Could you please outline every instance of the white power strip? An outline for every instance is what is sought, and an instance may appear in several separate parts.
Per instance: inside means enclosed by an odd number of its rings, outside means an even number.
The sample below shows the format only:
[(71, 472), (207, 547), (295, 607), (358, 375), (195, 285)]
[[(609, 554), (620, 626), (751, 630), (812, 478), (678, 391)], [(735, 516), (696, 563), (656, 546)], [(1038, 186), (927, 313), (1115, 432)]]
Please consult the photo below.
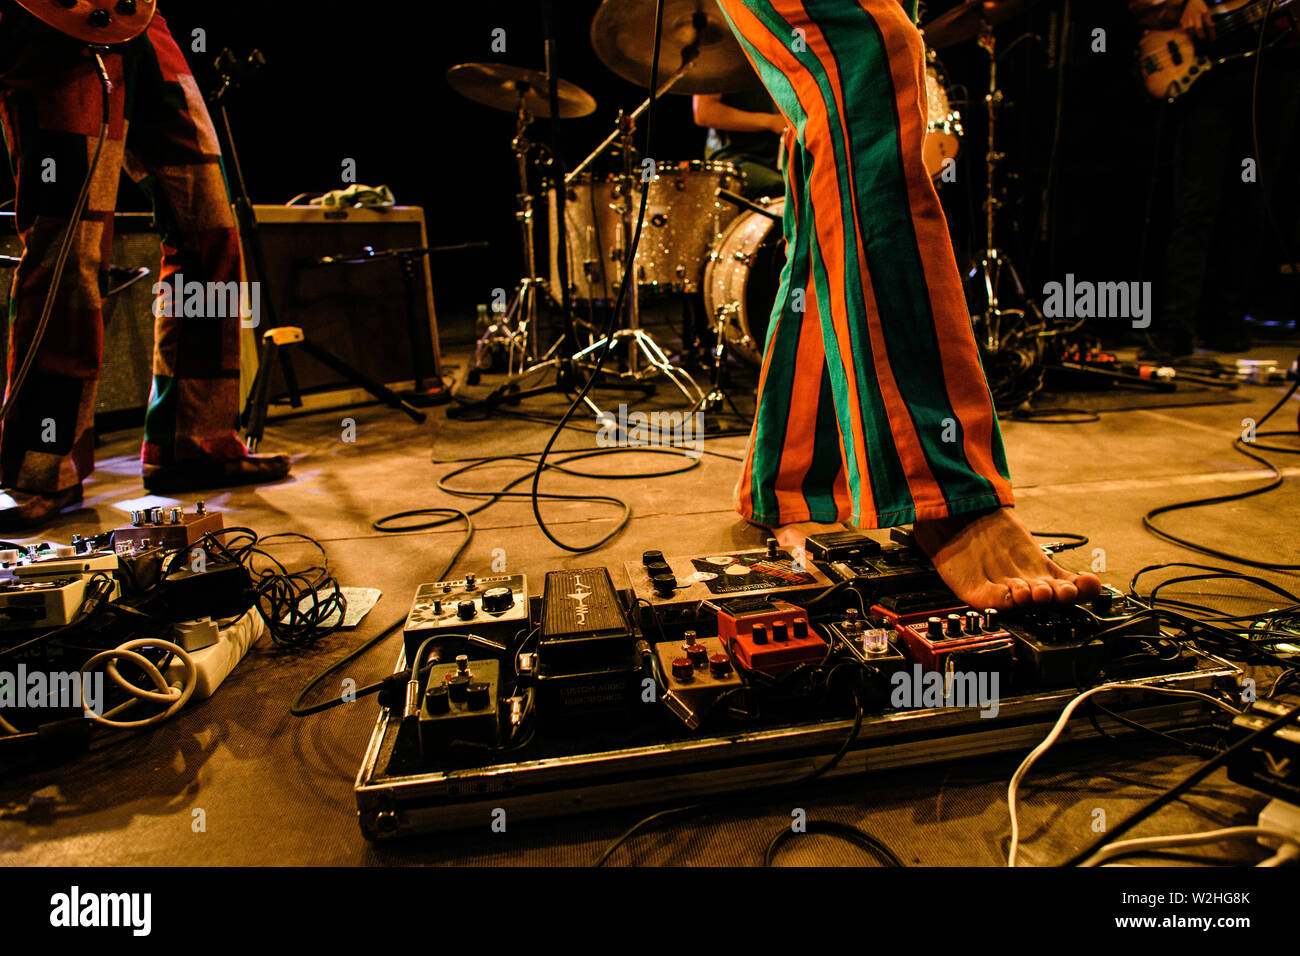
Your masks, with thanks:
[[(204, 700), (212, 696), (249, 650), (266, 632), (266, 625), (257, 608), (253, 607), (229, 627), (221, 630), (216, 643), (191, 653), (196, 669), (196, 686), (191, 700)], [(180, 661), (174, 661), (168, 666), (167, 677), (169, 682), (182, 680), (186, 669)]]

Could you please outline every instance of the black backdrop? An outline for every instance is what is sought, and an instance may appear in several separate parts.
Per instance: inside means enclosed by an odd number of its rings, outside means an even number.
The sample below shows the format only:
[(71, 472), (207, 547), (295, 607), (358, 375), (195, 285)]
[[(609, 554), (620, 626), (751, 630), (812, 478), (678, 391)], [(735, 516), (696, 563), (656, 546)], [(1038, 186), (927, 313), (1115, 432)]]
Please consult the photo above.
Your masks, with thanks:
[[(510, 287), (522, 270), (514, 207), (514, 169), (509, 147), (514, 117), (470, 103), (450, 90), (444, 74), (455, 63), (480, 60), (539, 67), (544, 63), (538, 0), (509, 0), (383, 5), (229, 1), (161, 4), (205, 91), (213, 85), (212, 59), (224, 45), (243, 55), (257, 46), (270, 64), (256, 85), (231, 103), (231, 116), (254, 201), (283, 202), (298, 193), (339, 188), (343, 159), (355, 159), (358, 182), (390, 185), (400, 203), (424, 206), (432, 244), (487, 240), (491, 249), (439, 255), (432, 264), (442, 334), (453, 339), (494, 287)], [(1048, 40), (1065, 0), (1042, 0), (1032, 11), (998, 31), (1004, 46), (1025, 32), (1037, 34), (1006, 52), (1001, 69), (1008, 100), (1002, 127), (1007, 171), (1015, 173), (1002, 239), (1034, 288), (1066, 271), (1113, 279), (1153, 278), (1154, 267), (1140, 255), (1152, 172), (1158, 173), (1154, 131), (1159, 110), (1135, 84), (1132, 49), (1137, 32), (1121, 0), (1074, 0), (1049, 231), (1040, 232), (1041, 198), (1054, 127), (1058, 52)], [(637, 104), (644, 92), (614, 76), (594, 58), (587, 32), (599, 0), (554, 0), (560, 73), (595, 95), (600, 106), (592, 117), (564, 122), (561, 133), (567, 162), (579, 160), (608, 131), (618, 110)], [(966, 89), (972, 100), (962, 106), (966, 132), (958, 182), (943, 189), (960, 255), (972, 244), (982, 178), (984, 58), (972, 41), (940, 52), (957, 100)], [(704, 133), (691, 122), (689, 97), (670, 96), (658, 111), (653, 152), (659, 158), (682, 159), (700, 156)], [(125, 185), (119, 208), (146, 208), (135, 187)], [(1106, 53), (1089, 51), (1094, 28), (1106, 30)], [(190, 52), (195, 28), (205, 30), (206, 53)], [(505, 30), (506, 51), (492, 52), (494, 30)], [(953, 5), (951, 0), (934, 0), (928, 19)]]

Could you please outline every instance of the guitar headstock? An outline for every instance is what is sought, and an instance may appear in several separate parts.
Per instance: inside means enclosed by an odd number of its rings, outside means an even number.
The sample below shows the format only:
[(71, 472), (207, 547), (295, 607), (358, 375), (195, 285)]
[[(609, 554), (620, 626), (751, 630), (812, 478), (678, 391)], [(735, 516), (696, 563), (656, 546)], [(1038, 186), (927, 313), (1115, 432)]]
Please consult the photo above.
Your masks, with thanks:
[(61, 32), (87, 43), (108, 45), (126, 42), (142, 34), (148, 27), (156, 11), (156, 0), (18, 0), (19, 4), (30, 13)]

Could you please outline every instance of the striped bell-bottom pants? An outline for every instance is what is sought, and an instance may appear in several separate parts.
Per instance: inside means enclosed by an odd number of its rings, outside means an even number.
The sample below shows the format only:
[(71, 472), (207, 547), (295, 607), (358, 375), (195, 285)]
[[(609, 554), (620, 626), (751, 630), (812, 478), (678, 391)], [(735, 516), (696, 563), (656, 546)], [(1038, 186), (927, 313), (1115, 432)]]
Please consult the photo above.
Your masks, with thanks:
[(925, 111), (923, 39), (898, 0), (719, 0), (747, 55), (788, 122), (784, 233), (788, 250), (763, 357), (756, 416), (735, 498), (738, 512), (756, 523), (770, 526), (803, 521), (850, 521), (858, 527), (880, 527), (988, 511), (1013, 502), (1005, 452), (971, 326), (944, 214), (922, 160)]

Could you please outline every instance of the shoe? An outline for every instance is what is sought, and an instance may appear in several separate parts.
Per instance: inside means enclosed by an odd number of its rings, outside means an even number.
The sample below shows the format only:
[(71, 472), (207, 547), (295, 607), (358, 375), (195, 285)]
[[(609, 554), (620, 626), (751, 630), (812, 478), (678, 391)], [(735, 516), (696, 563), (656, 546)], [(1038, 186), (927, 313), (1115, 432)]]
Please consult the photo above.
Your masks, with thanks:
[(232, 435), (227, 439), (212, 443), (203, 457), (167, 463), (158, 462), (158, 447), (146, 443), (142, 451), (142, 474), (144, 487), (151, 492), (166, 494), (249, 484), (258, 484), (280, 480), (289, 474), (290, 460), (288, 455), (260, 455), (250, 453), (244, 444)]
[(24, 530), (39, 526), (57, 517), (63, 509), (83, 502), (83, 487), (79, 484), (51, 495), (14, 489), (6, 489), (0, 493), (0, 532)]

